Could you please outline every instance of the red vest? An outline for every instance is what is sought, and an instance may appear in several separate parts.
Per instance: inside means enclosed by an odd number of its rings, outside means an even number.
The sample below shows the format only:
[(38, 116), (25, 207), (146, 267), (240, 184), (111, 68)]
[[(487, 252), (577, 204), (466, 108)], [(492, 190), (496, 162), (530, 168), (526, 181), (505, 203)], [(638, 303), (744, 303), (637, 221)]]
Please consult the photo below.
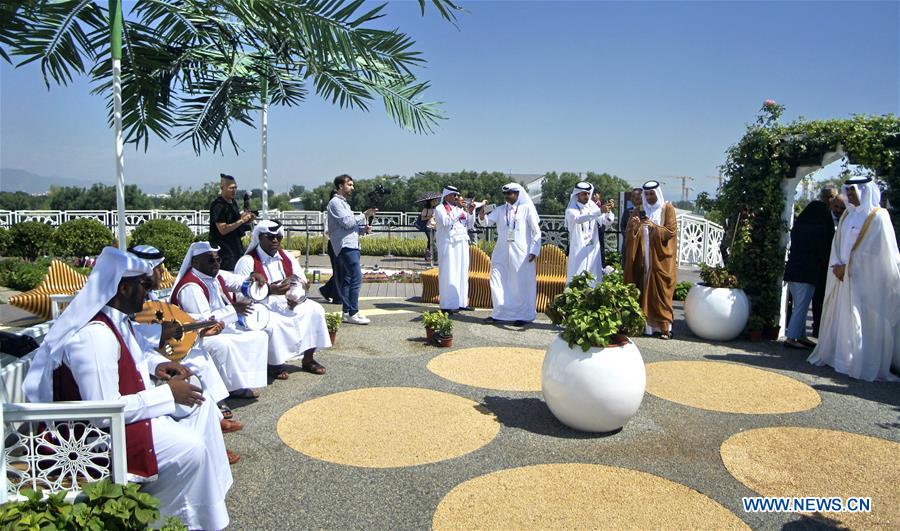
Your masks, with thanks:
[[(270, 282), (273, 281), (267, 274), (260, 258), (255, 250), (250, 254), (254, 261), (254, 272), (258, 273), (269, 280)], [(279, 249), (278, 251), (286, 277), (291, 277), (293, 274), (293, 270), (292, 263), (288, 256), (284, 252), (283, 250)]]
[[(125, 425), (127, 469), (129, 474), (147, 478), (158, 475), (158, 465), (153, 445), (152, 426), (149, 418)], [(130, 352), (118, 330), (104, 313), (100, 312), (90, 322), (103, 322), (114, 334), (119, 343), (120, 349), (118, 364), (119, 384), (119, 395), (131, 395), (145, 390), (144, 383)], [(82, 399), (77, 383), (68, 367), (63, 364), (54, 371), (53, 380), (54, 401), (81, 401)]]
[[(208, 301), (210, 300), (210, 294), (208, 288), (202, 280), (193, 273), (193, 270), (189, 270), (173, 289), (170, 297), (170, 301), (175, 304), (178, 304), (178, 295), (181, 289), (188, 284), (195, 284), (200, 287)], [(222, 277), (218, 275), (216, 278), (226, 298), (233, 304), (234, 302), (234, 297), (228, 290)]]

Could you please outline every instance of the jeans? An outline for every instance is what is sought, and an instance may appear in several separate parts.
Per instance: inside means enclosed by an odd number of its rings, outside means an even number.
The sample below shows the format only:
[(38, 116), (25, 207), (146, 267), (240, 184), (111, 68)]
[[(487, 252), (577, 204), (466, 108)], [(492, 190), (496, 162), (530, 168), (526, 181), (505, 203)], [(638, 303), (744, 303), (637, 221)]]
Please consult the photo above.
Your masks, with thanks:
[(352, 316), (358, 313), (358, 301), (362, 278), (360, 262), (360, 249), (342, 248), (338, 256), (338, 261), (341, 278), (338, 283), (340, 290), (343, 307), (343, 312)]
[(327, 251), (332, 269), (332, 276), (326, 283), (319, 288), (321, 294), (337, 303), (338, 302), (342, 303), (342, 295), (340, 287), (341, 275), (340, 265), (331, 245), (331, 241), (327, 241)]
[(806, 336), (806, 321), (807, 313), (815, 291), (815, 284), (796, 282), (788, 282), (788, 287), (793, 299), (793, 309), (787, 326), (786, 337), (797, 340)]

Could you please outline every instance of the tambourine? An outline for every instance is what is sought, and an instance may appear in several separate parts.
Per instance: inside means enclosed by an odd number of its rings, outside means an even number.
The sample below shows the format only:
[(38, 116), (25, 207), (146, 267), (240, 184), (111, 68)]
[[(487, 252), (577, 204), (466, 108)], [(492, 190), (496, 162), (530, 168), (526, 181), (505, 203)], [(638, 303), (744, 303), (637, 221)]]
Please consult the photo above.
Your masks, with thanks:
[[(189, 406), (176, 403), (175, 406), (175, 411), (169, 415), (171, 417), (177, 420), (181, 420), (189, 417), (195, 414), (199, 411), (200, 404)], [(188, 381), (190, 384), (199, 388), (205, 393), (205, 388), (197, 375), (191, 375)]]
[(246, 279), (241, 286), (241, 294), (255, 302), (260, 302), (266, 299), (269, 292), (268, 287), (265, 283), (261, 285), (252, 279)]
[(250, 305), (249, 313), (245, 315), (238, 314), (238, 324), (246, 329), (254, 331), (265, 329), (268, 324), (270, 316), (269, 309), (265, 306), (258, 303)]

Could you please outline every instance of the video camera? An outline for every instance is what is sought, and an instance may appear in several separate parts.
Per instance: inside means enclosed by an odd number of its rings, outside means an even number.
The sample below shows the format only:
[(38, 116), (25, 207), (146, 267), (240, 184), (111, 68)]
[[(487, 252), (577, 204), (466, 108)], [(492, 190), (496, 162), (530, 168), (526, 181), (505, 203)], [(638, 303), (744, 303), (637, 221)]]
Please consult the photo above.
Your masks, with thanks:
[(243, 197), (243, 210), (252, 212), (255, 216), (259, 217), (259, 211), (257, 210), (250, 210), (250, 199), (251, 197), (249, 193), (245, 193)]
[(390, 195), (391, 191), (385, 188), (383, 184), (376, 184), (373, 190), (367, 193), (367, 200), (369, 208), (374, 208), (381, 209), (383, 205), (385, 196)]

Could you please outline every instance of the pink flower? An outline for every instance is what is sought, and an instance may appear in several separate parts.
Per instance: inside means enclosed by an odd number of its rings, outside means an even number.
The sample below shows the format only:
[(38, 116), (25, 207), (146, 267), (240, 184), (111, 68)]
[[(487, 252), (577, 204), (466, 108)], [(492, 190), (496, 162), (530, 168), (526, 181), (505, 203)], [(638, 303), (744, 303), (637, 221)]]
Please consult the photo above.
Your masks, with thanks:
[(768, 99), (764, 101), (764, 106), (768, 107), (769, 106), (773, 106), (777, 104), (775, 100), (769, 99)]

